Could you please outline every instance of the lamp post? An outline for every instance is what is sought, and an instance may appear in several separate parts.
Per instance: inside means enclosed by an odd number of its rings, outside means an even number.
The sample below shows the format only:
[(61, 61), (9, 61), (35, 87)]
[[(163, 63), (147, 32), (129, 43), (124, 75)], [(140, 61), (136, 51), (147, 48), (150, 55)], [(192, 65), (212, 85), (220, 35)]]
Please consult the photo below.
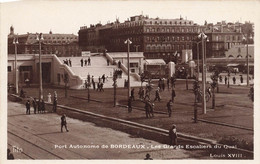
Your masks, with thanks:
[(199, 34), (198, 38), (201, 39), (202, 47), (202, 103), (203, 113), (206, 114), (206, 99), (205, 94), (206, 88), (205, 84), (206, 86), (205, 70), (205, 53), (204, 55), (205, 51), (204, 53), (205, 49), (205, 39), (207, 38), (207, 34), (206, 36), (203, 32)]
[(117, 80), (117, 74), (115, 70), (113, 74), (113, 78), (114, 84), (113, 82), (114, 94), (114, 107), (116, 107), (116, 94)]
[(127, 44), (127, 59), (128, 63), (127, 67), (128, 71), (128, 93), (127, 100), (129, 100), (130, 94), (130, 59), (129, 55), (130, 49), (130, 44), (132, 43), (129, 38), (123, 43)]
[(247, 56), (246, 54), (247, 61), (246, 59), (247, 71), (247, 86), (249, 86), (249, 61), (248, 46), (248, 40), (253, 38), (251, 37), (253, 36), (248, 37), (248, 35), (244, 36), (243, 35), (243, 40), (247, 41), (246, 42), (247, 50), (246, 48), (246, 52)]
[(44, 39), (42, 33), (38, 34), (40, 35), (36, 34), (37, 38), (36, 39), (39, 43), (39, 100), (43, 98), (42, 91), (43, 90), (42, 85), (42, 72), (41, 57), (41, 43)]
[(14, 37), (13, 43), (15, 47), (15, 70), (14, 68), (15, 72), (15, 80), (16, 94), (18, 94), (18, 83), (17, 70), (18, 72), (17, 67), (17, 44), (19, 44), (18, 40), (18, 36), (17, 38)]

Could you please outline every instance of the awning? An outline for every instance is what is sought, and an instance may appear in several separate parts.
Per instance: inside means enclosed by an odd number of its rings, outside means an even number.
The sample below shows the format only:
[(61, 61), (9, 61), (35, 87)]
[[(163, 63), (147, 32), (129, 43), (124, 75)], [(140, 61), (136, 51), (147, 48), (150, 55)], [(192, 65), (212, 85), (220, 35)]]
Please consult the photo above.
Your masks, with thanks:
[(164, 60), (162, 59), (147, 59), (145, 60), (147, 65), (165, 65), (166, 64)]
[(228, 64), (227, 67), (235, 67), (239, 65), (240, 64)]

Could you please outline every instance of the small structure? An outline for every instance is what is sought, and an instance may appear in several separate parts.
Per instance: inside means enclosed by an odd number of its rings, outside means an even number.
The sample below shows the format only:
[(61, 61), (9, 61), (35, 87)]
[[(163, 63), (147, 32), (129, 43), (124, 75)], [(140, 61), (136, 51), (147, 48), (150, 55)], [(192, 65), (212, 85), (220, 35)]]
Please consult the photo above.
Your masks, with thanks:
[(144, 70), (150, 72), (150, 73), (153, 79), (154, 78), (159, 78), (163, 77), (167, 75), (167, 71), (166, 70), (167, 66), (164, 60), (162, 59), (146, 59), (145, 62), (144, 66)]

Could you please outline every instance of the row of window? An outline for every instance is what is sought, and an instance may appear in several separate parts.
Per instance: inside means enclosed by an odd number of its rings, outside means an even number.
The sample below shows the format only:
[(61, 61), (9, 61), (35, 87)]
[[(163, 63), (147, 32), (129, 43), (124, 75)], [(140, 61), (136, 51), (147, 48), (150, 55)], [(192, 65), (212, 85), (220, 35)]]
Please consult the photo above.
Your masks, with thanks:
[(213, 38), (213, 41), (225, 41), (223, 40), (230, 41), (241, 41), (241, 36), (237, 35), (226, 35), (224, 36), (218, 35), (214, 36), (213, 36), (212, 40)]
[(183, 45), (185, 44), (179, 45), (170, 45), (172, 44), (162, 45), (158, 44), (154, 45), (149, 45), (149, 44), (144, 48), (147, 50), (167, 50), (165, 49), (169, 50), (173, 50), (178, 49), (176, 50), (185, 49), (190, 49), (193, 47), (190, 45)]
[(176, 21), (167, 20), (163, 21), (164, 20), (144, 20), (140, 21), (137, 21), (127, 22), (119, 24), (117, 24), (113, 27), (116, 28), (127, 27), (140, 26), (145, 24), (150, 25), (193, 25), (193, 22), (191, 21), (174, 20)]
[(150, 27), (146, 27), (145, 30), (147, 32), (162, 32), (175, 33), (175, 32), (177, 33), (182, 32), (180, 33), (184, 33), (193, 32), (191, 33), (195, 32), (198, 32), (199, 28), (195, 27), (189, 27), (183, 28), (179, 27), (173, 28), (158, 28)]
[[(77, 37), (44, 37), (43, 35), (43, 38), (44, 40), (49, 39), (65, 39), (70, 40), (68, 39), (74, 40), (72, 39), (77, 39)], [(29, 37), (29, 39), (37, 39), (36, 35), (35, 37)]]
[(158, 37), (146, 37), (146, 41), (151, 42), (149, 41), (156, 42), (171, 41), (190, 41), (196, 39), (196, 36), (192, 37), (194, 36), (181, 36), (183, 37), (175, 36), (170, 36), (164, 37), (166, 36), (160, 36), (162, 37), (156, 36)]

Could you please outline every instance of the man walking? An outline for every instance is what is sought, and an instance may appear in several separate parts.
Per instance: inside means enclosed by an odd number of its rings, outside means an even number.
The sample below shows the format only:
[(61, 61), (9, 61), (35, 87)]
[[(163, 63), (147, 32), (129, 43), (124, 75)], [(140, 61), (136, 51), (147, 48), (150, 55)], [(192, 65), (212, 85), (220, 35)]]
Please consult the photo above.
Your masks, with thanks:
[(134, 101), (135, 100), (134, 93), (134, 87), (131, 91), (131, 95), (130, 98)]
[(225, 79), (225, 86), (227, 83), (227, 77), (226, 75), (224, 81)]
[(177, 145), (177, 134), (176, 125), (173, 124), (170, 130), (169, 131), (170, 145), (175, 146)]
[(146, 118), (152, 117), (150, 116), (150, 112), (149, 108), (150, 110), (149, 104), (149, 100), (147, 101), (145, 101), (145, 106)]
[(94, 76), (92, 76), (92, 81), (93, 89), (95, 90), (96, 89), (95, 85)]
[(234, 75), (233, 80), (233, 84), (236, 84), (236, 79)]
[(26, 114), (30, 114), (30, 102), (29, 99), (26, 103)]
[(37, 107), (36, 98), (34, 98), (34, 100), (32, 102), (34, 110), (34, 114), (36, 114)]
[(154, 100), (154, 101), (158, 100), (160, 103), (161, 98), (160, 97), (160, 93), (159, 92), (160, 88), (158, 86), (158, 89), (156, 91), (156, 96)]
[(172, 111), (172, 107), (173, 105), (171, 100), (169, 100), (169, 102), (167, 104), (167, 108), (169, 117), (171, 117)]
[(80, 61), (81, 63), (81, 67), (83, 67), (83, 57)]
[(54, 98), (53, 105), (53, 111), (56, 112), (57, 108), (57, 100), (58, 99)]
[(89, 56), (88, 59), (88, 65), (91, 65), (91, 60)]
[(66, 116), (64, 113), (61, 118), (61, 132), (63, 132), (63, 126), (65, 126), (66, 131), (69, 132), (68, 128), (67, 130)]
[(176, 97), (175, 88), (173, 86), (172, 91), (172, 101), (174, 104), (174, 98)]

